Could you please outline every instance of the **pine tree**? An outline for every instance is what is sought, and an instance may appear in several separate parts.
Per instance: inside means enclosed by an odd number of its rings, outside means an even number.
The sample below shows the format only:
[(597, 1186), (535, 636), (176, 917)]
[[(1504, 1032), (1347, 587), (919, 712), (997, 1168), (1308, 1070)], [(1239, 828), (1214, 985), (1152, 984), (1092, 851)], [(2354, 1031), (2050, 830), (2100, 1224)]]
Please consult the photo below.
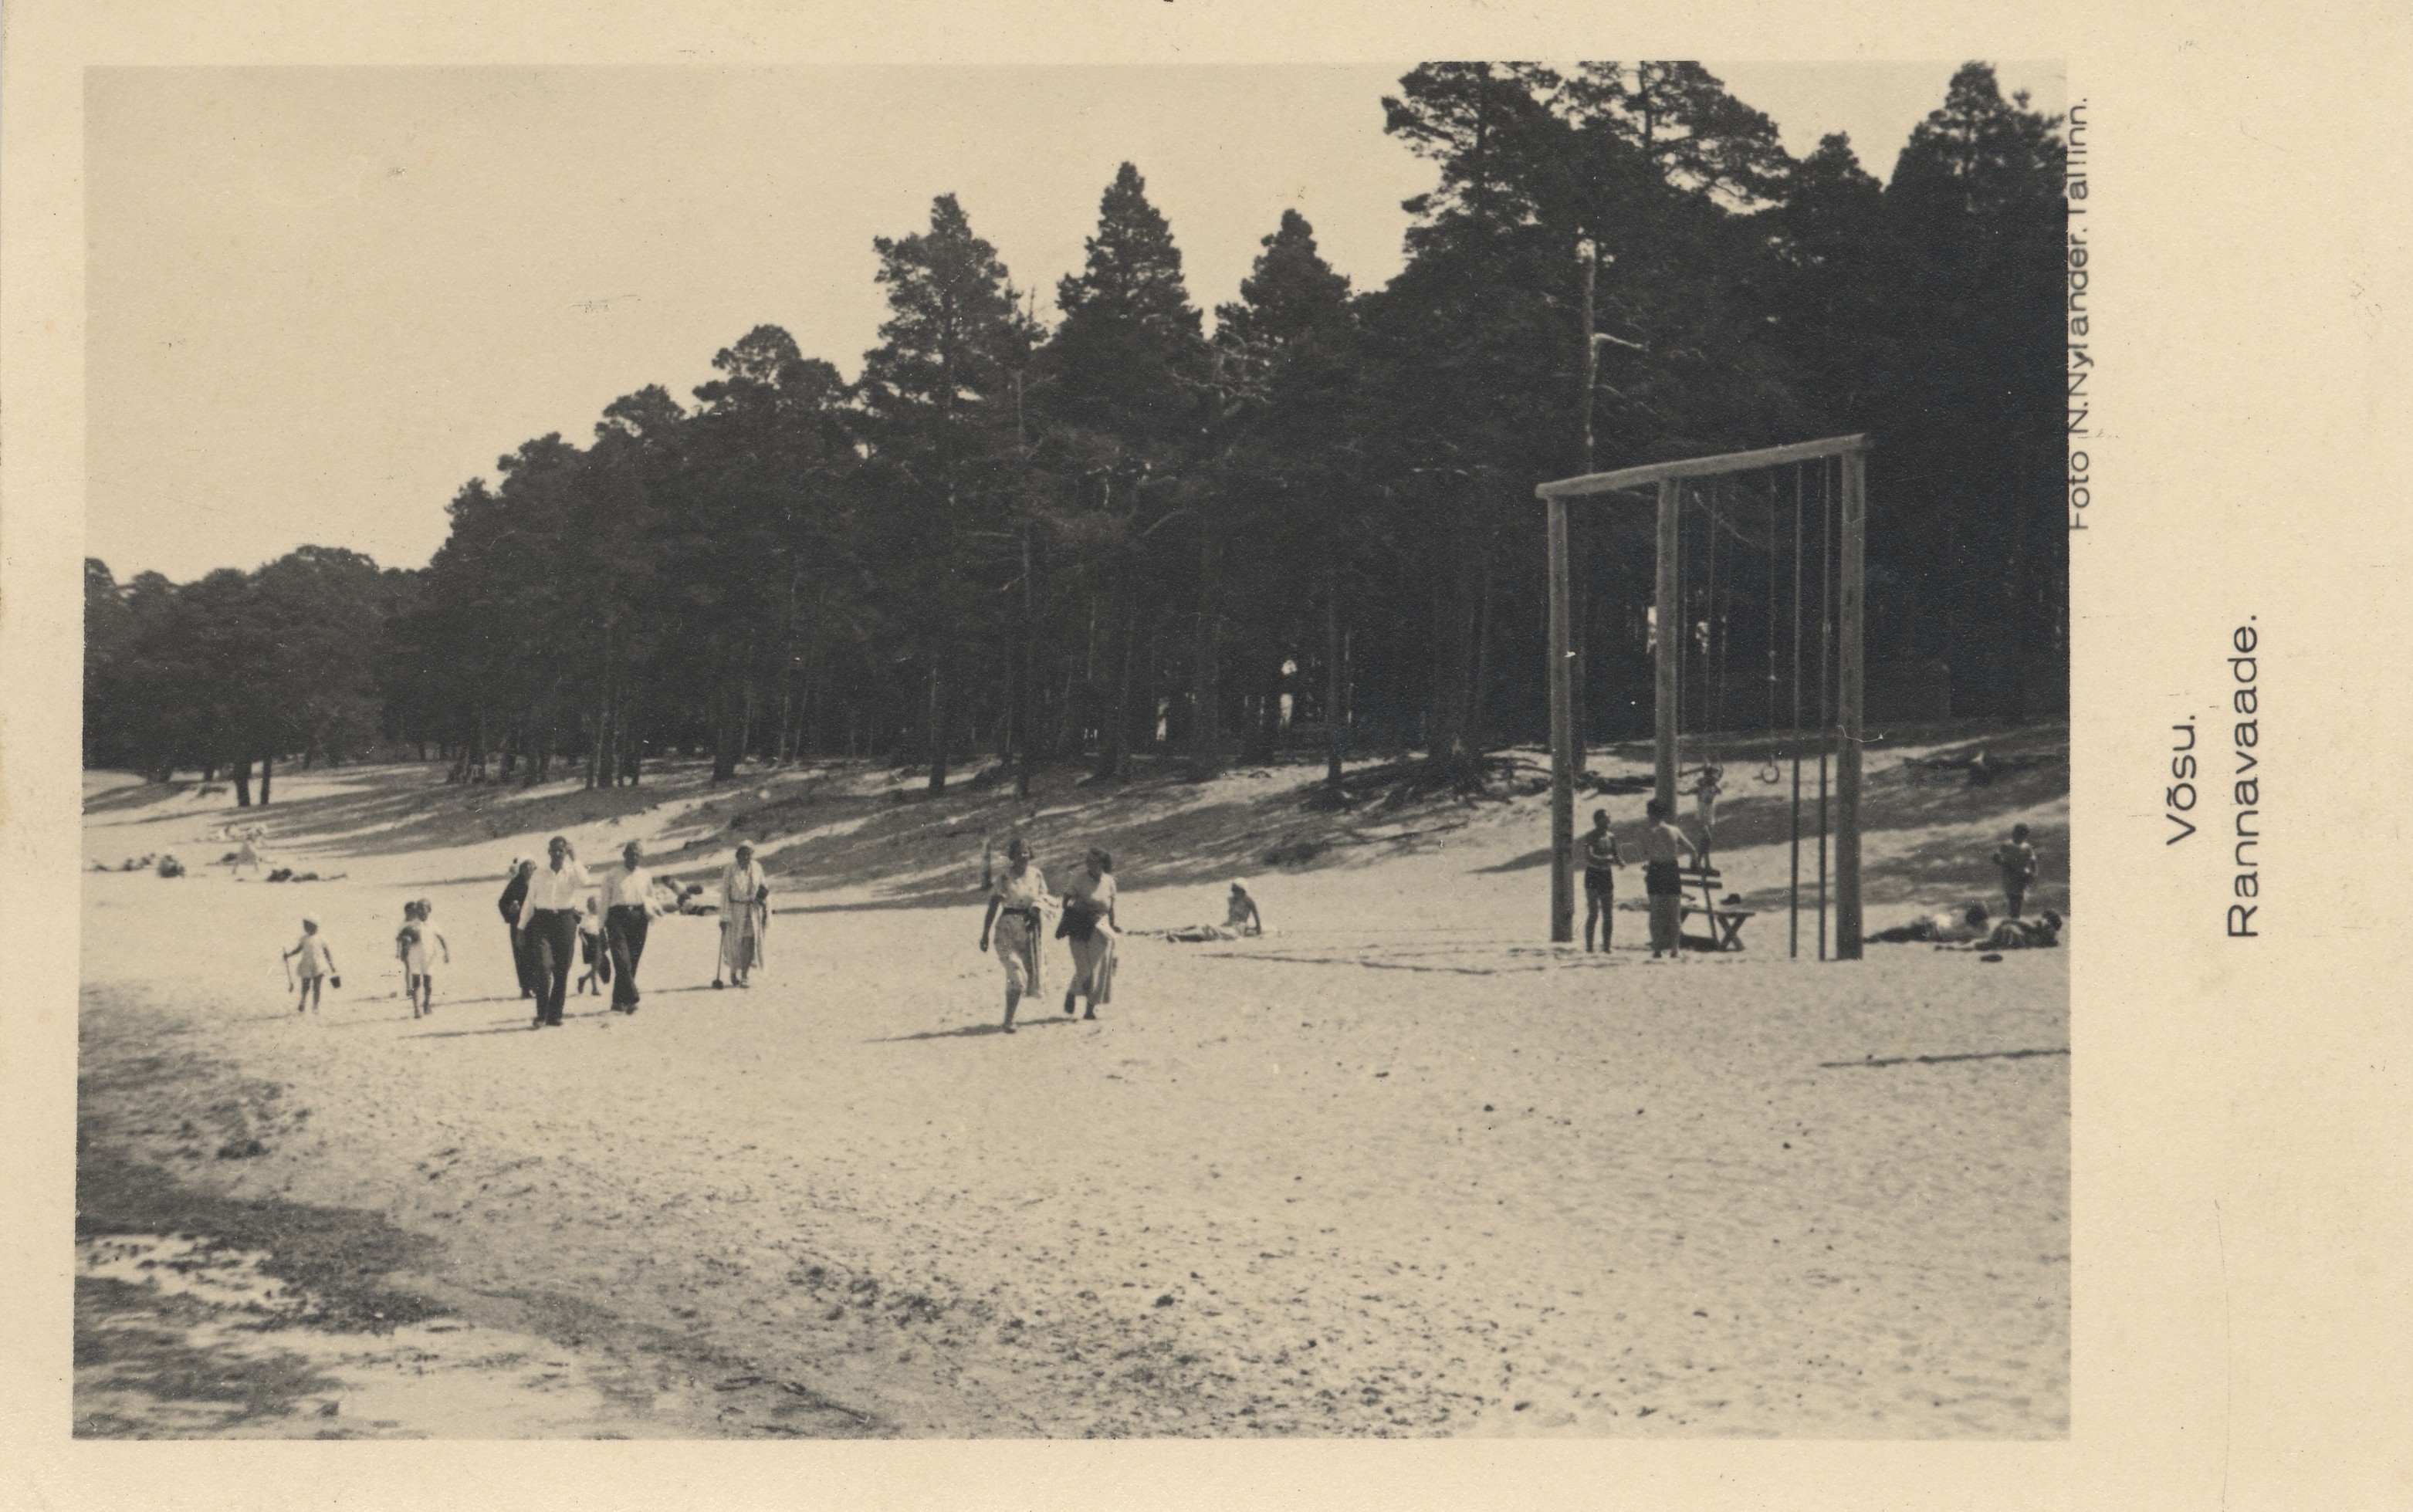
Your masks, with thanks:
[[(997, 618), (995, 588), (1008, 540), (1022, 541), (1021, 525), (1007, 519), (1016, 462), (1019, 389), (1033, 337), (1006, 269), (992, 245), (975, 235), (955, 195), (935, 199), (928, 231), (874, 241), (891, 315), (879, 330), (884, 344), (866, 354), (860, 393), (885, 483), (878, 534), (883, 577), (910, 591), (906, 632), (923, 669), (926, 691), (926, 751), (929, 791), (944, 789), (960, 688), (983, 672), (1010, 671), (1017, 689), (1028, 687), (1029, 614), (1010, 635)], [(1021, 652), (1007, 668), (979, 665), (976, 647), (1013, 644)], [(1032, 721), (1026, 698), (1015, 701), (1016, 737), (1027, 747)]]

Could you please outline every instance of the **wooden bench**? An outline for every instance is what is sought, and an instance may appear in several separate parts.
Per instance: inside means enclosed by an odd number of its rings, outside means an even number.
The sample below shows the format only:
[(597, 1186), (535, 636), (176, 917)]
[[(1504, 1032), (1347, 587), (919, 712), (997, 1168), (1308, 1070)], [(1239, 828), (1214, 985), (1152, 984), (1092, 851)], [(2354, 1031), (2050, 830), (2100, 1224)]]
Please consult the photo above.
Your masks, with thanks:
[[(1680, 912), (1680, 941), (1682, 947), (1715, 952), (1741, 951), (1744, 947), (1739, 936), (1745, 923), (1758, 912), (1719, 904), (1717, 897), (1723, 875), (1715, 867), (1701, 866), (1678, 868), (1687, 896), (1695, 885), (1699, 888), (1701, 903), (1684, 902)], [(1680, 924), (1697, 913), (1709, 919), (1712, 933), (1708, 937), (1680, 935)]]

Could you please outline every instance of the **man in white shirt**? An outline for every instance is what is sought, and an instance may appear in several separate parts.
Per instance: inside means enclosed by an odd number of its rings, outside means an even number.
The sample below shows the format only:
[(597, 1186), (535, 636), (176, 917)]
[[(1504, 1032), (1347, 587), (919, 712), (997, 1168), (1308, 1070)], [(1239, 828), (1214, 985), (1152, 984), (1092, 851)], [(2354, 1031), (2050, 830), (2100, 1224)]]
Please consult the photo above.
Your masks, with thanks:
[(632, 840), (624, 847), (621, 869), (606, 871), (600, 882), (606, 944), (613, 971), (613, 1011), (629, 1014), (637, 1011), (640, 996), (636, 979), (639, 963), (645, 946), (651, 918), (661, 911), (650, 896), (655, 881), (644, 866), (641, 843)]
[(522, 913), (523, 927), (530, 939), (541, 986), (538, 999), (537, 1027), (560, 1026), (570, 978), (576, 969), (578, 923), (585, 893), (595, 885), (564, 836), (555, 836), (548, 844), (549, 866), (539, 867), (531, 877)]

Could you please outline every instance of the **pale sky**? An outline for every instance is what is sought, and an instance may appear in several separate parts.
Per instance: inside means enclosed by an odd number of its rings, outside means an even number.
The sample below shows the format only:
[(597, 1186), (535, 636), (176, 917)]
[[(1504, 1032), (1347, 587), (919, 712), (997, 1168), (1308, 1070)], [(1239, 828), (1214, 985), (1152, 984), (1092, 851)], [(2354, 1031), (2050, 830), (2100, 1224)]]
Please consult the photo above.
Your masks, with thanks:
[[(1325, 256), (1361, 289), (1381, 287), (1401, 265), (1402, 200), (1432, 185), (1434, 170), (1382, 133), (1381, 99), (1410, 64), (1384, 67), (697, 69), (96, 69), (87, 87), (87, 547), (124, 580), (149, 569), (183, 582), (218, 566), (253, 567), (303, 542), (349, 547), (390, 566), (422, 566), (444, 537), (446, 501), (523, 440), (555, 430), (583, 446), (607, 403), (652, 382), (688, 403), (717, 350), (766, 321), (853, 377), (885, 311), (871, 238), (924, 229), (932, 197), (951, 191), (1047, 316), (1057, 278), (1078, 268), (1103, 187), (1127, 157), (1171, 224), (1195, 304), (1227, 303), (1285, 207), (1310, 219)], [(1958, 65), (1710, 65), (1737, 96), (1771, 115), (1797, 155), (1841, 129), (1880, 179)], [(2057, 65), (2001, 63), (2001, 82), (2057, 112), (2064, 88)]]

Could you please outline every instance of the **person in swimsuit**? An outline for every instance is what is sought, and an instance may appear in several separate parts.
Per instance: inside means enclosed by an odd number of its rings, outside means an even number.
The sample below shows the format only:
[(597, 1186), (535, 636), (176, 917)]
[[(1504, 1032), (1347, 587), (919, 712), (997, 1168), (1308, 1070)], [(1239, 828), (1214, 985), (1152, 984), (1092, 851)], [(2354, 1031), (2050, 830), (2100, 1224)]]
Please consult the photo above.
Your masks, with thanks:
[(1650, 824), (1645, 837), (1645, 884), (1649, 900), (1652, 960), (1658, 960), (1664, 953), (1680, 961), (1681, 881), (1677, 854), (1680, 851), (1698, 861), (1699, 852), (1674, 821), (1670, 807), (1654, 796), (1645, 807)]
[(1600, 950), (1606, 952), (1612, 948), (1615, 870), (1624, 866), (1606, 809), (1598, 809), (1592, 817), (1592, 828), (1584, 838), (1581, 849), (1587, 912), (1584, 929), (1585, 950), (1591, 952), (1597, 923)]

